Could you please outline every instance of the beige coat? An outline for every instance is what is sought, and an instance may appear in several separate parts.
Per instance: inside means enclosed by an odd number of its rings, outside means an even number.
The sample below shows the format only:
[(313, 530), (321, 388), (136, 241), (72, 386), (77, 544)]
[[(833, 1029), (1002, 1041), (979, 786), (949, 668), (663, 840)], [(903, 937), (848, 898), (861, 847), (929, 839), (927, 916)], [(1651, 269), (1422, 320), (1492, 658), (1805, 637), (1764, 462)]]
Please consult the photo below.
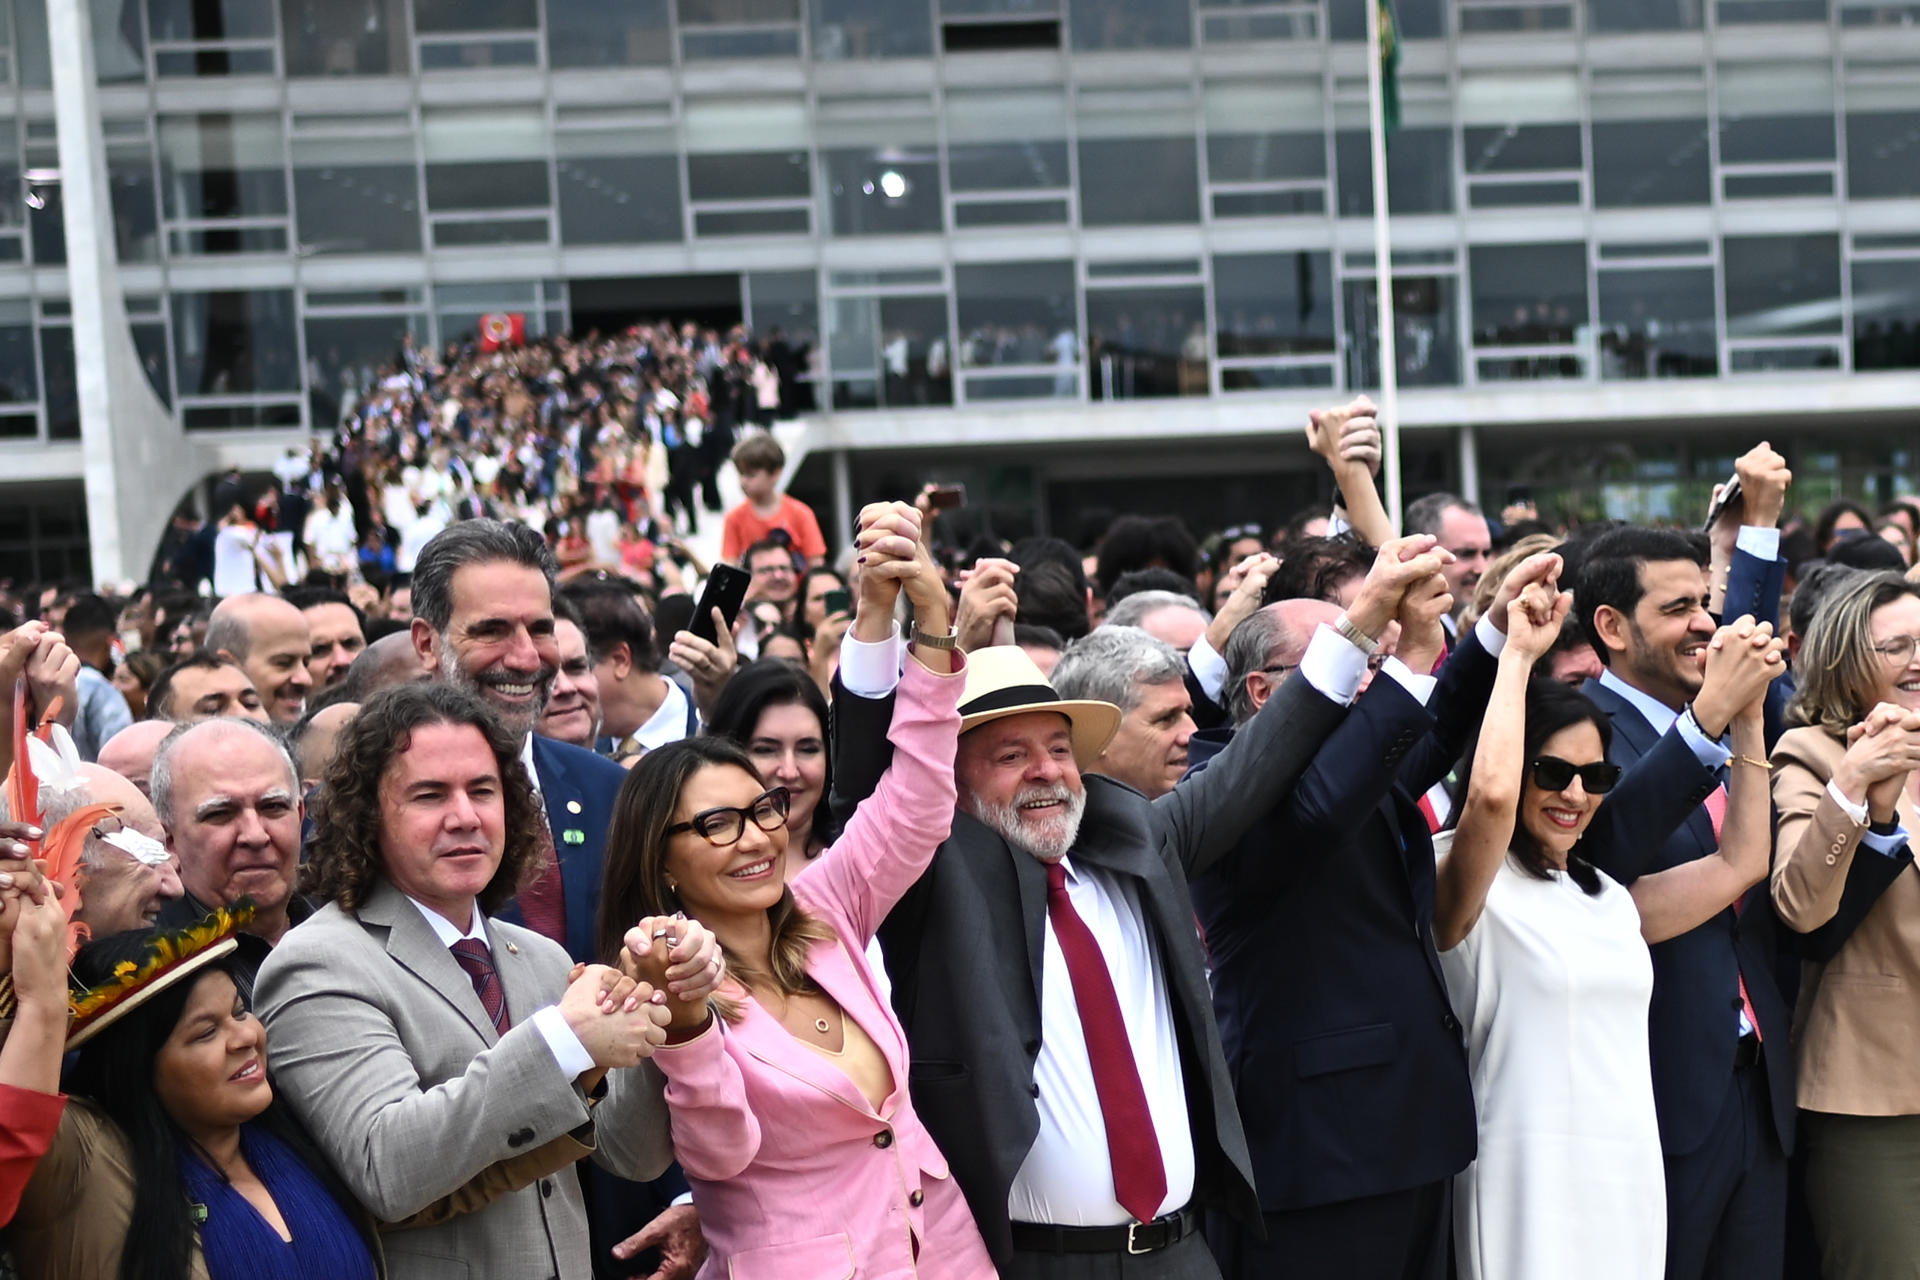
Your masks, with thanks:
[[(1895, 879), (1830, 962), (1806, 962), (1793, 1027), (1798, 1073), (1797, 1103), (1805, 1109), (1844, 1115), (1875, 1116), (1920, 1114), (1920, 1076), (1912, 1068), (1920, 1049), (1920, 874), (1910, 869)], [(1846, 752), (1844, 744), (1811, 725), (1785, 733), (1774, 750), (1773, 798), (1777, 814), (1775, 862), (1770, 887), (1775, 908), (1788, 927), (1807, 933), (1835, 916), (1853, 858), (1882, 856), (1859, 846), (1863, 831), (1827, 794), (1827, 785)], [(1900, 822), (1910, 832), (1920, 832), (1920, 815), (1904, 791), (1897, 805)]]

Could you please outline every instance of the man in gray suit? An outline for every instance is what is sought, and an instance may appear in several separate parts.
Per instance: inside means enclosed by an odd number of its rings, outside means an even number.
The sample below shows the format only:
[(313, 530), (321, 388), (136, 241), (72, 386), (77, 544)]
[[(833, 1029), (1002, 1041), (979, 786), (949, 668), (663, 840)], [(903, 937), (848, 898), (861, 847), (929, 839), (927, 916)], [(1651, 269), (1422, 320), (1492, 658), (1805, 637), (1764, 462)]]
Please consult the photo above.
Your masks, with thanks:
[[(644, 1061), (666, 1037), (663, 998), (603, 966), (574, 966), (558, 943), (488, 916), (509, 900), (539, 854), (540, 809), (517, 759), (520, 744), (473, 695), (445, 683), (404, 685), (373, 696), (343, 735), (325, 780), (325, 798), (310, 847), (310, 886), (330, 903), (280, 942), (261, 971), (256, 995), (276, 1082), (353, 1193), (384, 1224), (402, 1222), (513, 1158), (567, 1135), (597, 1147), (594, 1159), (625, 1177), (655, 1178), (672, 1159), (660, 1075)], [(577, 1174), (562, 1155), (551, 1172), (495, 1190), (490, 1204), (382, 1230), (389, 1275), (399, 1280), (462, 1277), (590, 1277), (587, 1225)], [(717, 949), (697, 924), (675, 922), (700, 942), (700, 957), (669, 972), (676, 982), (699, 973), (709, 985), (721, 974)]]

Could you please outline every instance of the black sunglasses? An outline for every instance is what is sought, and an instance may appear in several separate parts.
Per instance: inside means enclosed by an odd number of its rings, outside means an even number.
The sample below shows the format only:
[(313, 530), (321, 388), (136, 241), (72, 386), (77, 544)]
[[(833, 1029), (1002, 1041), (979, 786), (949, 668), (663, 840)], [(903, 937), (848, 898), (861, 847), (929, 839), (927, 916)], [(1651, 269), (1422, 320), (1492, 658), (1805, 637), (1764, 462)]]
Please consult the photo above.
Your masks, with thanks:
[(1564, 791), (1577, 775), (1587, 793), (1595, 795), (1605, 795), (1619, 782), (1622, 771), (1619, 765), (1603, 761), (1578, 766), (1557, 757), (1543, 756), (1533, 761), (1530, 769), (1532, 782), (1543, 791), (1554, 792)]
[(709, 843), (718, 847), (726, 847), (737, 843), (744, 834), (746, 823), (750, 820), (764, 832), (774, 832), (785, 825), (790, 807), (790, 794), (786, 787), (774, 787), (764, 792), (751, 805), (744, 807), (716, 807), (696, 813), (690, 820), (669, 826), (666, 831), (669, 836), (687, 831), (693, 831)]

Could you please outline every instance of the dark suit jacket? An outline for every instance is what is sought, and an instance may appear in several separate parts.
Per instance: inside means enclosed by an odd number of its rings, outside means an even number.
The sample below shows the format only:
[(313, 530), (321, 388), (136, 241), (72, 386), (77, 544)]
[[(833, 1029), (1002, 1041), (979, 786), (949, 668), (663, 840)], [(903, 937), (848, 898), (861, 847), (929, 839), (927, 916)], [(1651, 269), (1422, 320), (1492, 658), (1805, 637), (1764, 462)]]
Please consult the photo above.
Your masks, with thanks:
[[(1010, 1187), (1039, 1130), (1034, 1067), (1041, 1045), (1040, 1011), (1046, 892), (1044, 865), (968, 815), (960, 814), (928, 872), (888, 916), (879, 933), (898, 1013), (911, 1046), (910, 1083), (914, 1105), (946, 1156), (993, 1258), (1003, 1266), (1013, 1251), (1007, 1206)], [(1288, 683), (1213, 766), (1154, 802), (1111, 778), (1085, 775), (1087, 808), (1073, 857), (1133, 880), (1162, 963), (1179, 1038), (1196, 1159), (1196, 1204), (1228, 1211), (1244, 1221), (1258, 1220), (1250, 1163), (1214, 1018), (1185, 881), (1230, 852), (1250, 825), (1282, 799), (1345, 712), (1302, 680)], [(834, 720), (836, 789), (843, 803), (869, 794), (887, 758), (885, 738), (851, 737), (868, 725), (890, 723), (890, 700), (864, 700), (837, 689)]]
[[(1416, 801), (1463, 753), (1498, 666), (1469, 632), (1446, 662), (1430, 704), (1424, 706), (1392, 678), (1377, 675), (1288, 797), (1256, 823), (1233, 853), (1191, 886), (1213, 967), (1215, 1007), (1250, 1146), (1263, 1210), (1284, 1211), (1384, 1194), (1440, 1181), (1464, 1168), (1476, 1152), (1476, 1119), (1461, 1027), (1450, 1006), (1432, 935), (1435, 872), (1432, 843)], [(1196, 735), (1191, 748), (1195, 771), (1209, 769), (1232, 730)]]
[[(1777, 929), (1765, 880), (1747, 894), (1738, 913), (1731, 906), (1694, 930), (1651, 947), (1655, 978), (1649, 1021), (1655, 1096), (1664, 1150), (1670, 1156), (1692, 1153), (1707, 1139), (1729, 1085), (1738, 1037), (1739, 983), (1743, 976), (1758, 1019), (1776, 1134), (1783, 1149), (1791, 1151), (1795, 1125), (1795, 1094), (1789, 1011), (1773, 978)], [(1632, 704), (1594, 680), (1583, 691), (1610, 716), (1614, 728), (1610, 759), (1626, 769), (1621, 781), (1599, 808), (1579, 851), (1621, 884), (1713, 854), (1719, 846), (1702, 803), (1720, 780), (1697, 759), (1674, 727), (1661, 736)]]
[[(1757, 621), (1773, 622), (1778, 633), (1780, 604), (1787, 564), (1784, 558), (1765, 561), (1737, 549), (1730, 566), (1722, 616), (1727, 621), (1751, 614)], [(1783, 678), (1770, 685), (1765, 704), (1765, 742), (1770, 752), (1785, 728), (1785, 709), (1792, 692), (1792, 682)]]

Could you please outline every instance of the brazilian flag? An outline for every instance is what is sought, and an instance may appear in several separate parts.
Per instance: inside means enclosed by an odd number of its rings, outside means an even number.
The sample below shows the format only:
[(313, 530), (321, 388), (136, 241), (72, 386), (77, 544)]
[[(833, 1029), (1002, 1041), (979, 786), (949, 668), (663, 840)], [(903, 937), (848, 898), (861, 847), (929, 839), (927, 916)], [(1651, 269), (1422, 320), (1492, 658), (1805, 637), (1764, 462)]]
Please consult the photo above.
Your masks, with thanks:
[(1397, 75), (1400, 56), (1398, 27), (1391, 0), (1372, 0), (1377, 5), (1380, 34), (1380, 64), (1384, 129), (1389, 134), (1399, 127), (1400, 109)]

